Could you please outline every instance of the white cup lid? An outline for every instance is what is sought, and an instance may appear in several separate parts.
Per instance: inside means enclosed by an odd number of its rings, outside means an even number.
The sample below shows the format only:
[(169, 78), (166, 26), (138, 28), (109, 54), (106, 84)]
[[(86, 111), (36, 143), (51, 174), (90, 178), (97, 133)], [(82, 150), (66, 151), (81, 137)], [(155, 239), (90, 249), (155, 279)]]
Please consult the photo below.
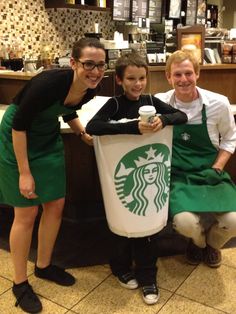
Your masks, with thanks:
[(139, 114), (151, 114), (149, 113), (155, 114), (156, 112), (156, 110), (154, 106), (148, 105), (144, 105), (146, 106), (141, 106), (139, 109)]

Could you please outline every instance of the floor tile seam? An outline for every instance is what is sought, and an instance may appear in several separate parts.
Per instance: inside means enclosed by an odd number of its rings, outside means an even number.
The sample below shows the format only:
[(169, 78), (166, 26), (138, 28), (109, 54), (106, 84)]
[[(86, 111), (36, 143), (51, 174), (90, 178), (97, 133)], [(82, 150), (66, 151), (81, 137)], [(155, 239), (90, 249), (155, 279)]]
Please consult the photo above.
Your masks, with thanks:
[(236, 269), (236, 266), (226, 264), (222, 262), (221, 265), (234, 269)]
[(68, 311), (63, 314), (66, 314), (71, 313), (75, 314), (79, 314), (77, 313), (72, 310), (68, 310)]
[[(169, 301), (175, 294), (176, 293), (172, 292), (171, 293), (171, 294), (160, 308), (160, 310), (159, 308), (156, 314), (158, 314)], [(169, 292), (170, 292), (170, 291), (166, 289), (162, 289), (162, 288), (160, 289), (165, 290)]]
[[(12, 286), (13, 285), (13, 281), (12, 277), (11, 279), (2, 275), (0, 275), (0, 278), (2, 278), (6, 280), (11, 282)], [(27, 275), (27, 280), (29, 280), (32, 275), (33, 277), (34, 273), (33, 271), (32, 273)]]
[(171, 290), (168, 288), (162, 287), (162, 286), (158, 284), (158, 287), (172, 293), (175, 293), (185, 282), (191, 275), (195, 270), (197, 267), (196, 265), (191, 271), (183, 280), (178, 286), (178, 287), (173, 290)]
[(2, 275), (0, 275), (0, 277), (6, 280), (11, 282), (12, 283), (13, 282), (11, 278), (10, 280), (9, 278)]
[(27, 274), (27, 276), (28, 280), (31, 276), (34, 276), (34, 271), (32, 271), (32, 272)]
[(175, 292), (170, 290), (167, 288), (160, 287), (158, 284), (158, 288), (161, 290), (163, 290), (170, 293), (174, 294)]
[(208, 304), (203, 303), (196, 300), (185, 295), (183, 295), (179, 293), (175, 292), (175, 295), (178, 296), (182, 297), (189, 300), (202, 305), (210, 308), (216, 310), (225, 314), (232, 314), (229, 312), (227, 312), (220, 309), (212, 306)]
[[(41, 294), (36, 292), (37, 295), (42, 298), (49, 301), (54, 304), (59, 306), (68, 311), (70, 310), (70, 309), (60, 304), (59, 304), (51, 299), (42, 295)], [(9, 288), (2, 293), (1, 292), (0, 297), (7, 293), (8, 292), (12, 290), (12, 287)]]
[(186, 281), (187, 279), (188, 281), (188, 279), (198, 267), (200, 265), (195, 265), (197, 266), (194, 266), (192, 270), (190, 272), (185, 278), (174, 291), (175, 292), (177, 292)]
[[(74, 311), (73, 308), (83, 301), (86, 298), (95, 290), (105, 281), (111, 276), (113, 275), (111, 274), (109, 274), (109, 275), (105, 277), (102, 281), (93, 288), (86, 294), (76, 303), (71, 307), (70, 308), (69, 310)], [(75, 313), (77, 313), (76, 311)]]
[(11, 287), (5, 290), (1, 293), (0, 292), (0, 297), (4, 295), (4, 294), (8, 292), (13, 288)]
[[(92, 289), (83, 297), (77, 302), (74, 304), (72, 305), (74, 306), (67, 307), (50, 299), (50, 297), (46, 297), (46, 296), (41, 294), (36, 291), (35, 291), (37, 295), (59, 306), (64, 308), (65, 309), (69, 311), (78, 304), (98, 287), (107, 279), (112, 275), (111, 273), (107, 276)], [(6, 293), (12, 289), (12, 287), (9, 288), (3, 291), (0, 295), (1, 296)], [(12, 284), (12, 280), (11, 280), (0, 275), (0, 277), (1, 277), (6, 280), (11, 282)], [(32, 274), (28, 276), (28, 278), (34, 275), (34, 273), (32, 273)]]
[(39, 297), (51, 302), (52, 303), (58, 306), (63, 308), (64, 309), (68, 311), (70, 311), (70, 308), (67, 307), (63, 305), (58, 303), (51, 299), (41, 294), (36, 291), (35, 292)]

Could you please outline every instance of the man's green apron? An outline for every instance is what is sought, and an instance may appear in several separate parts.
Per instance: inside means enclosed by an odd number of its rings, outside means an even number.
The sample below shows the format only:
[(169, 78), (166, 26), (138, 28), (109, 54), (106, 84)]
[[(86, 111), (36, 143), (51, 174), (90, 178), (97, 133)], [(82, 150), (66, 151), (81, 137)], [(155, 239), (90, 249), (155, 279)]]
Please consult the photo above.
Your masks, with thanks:
[(223, 212), (236, 211), (236, 187), (228, 174), (224, 171), (220, 174), (211, 168), (215, 161), (218, 153), (217, 149), (213, 145), (210, 140), (207, 128), (205, 104), (203, 105), (202, 114), (202, 124), (192, 125), (189, 124), (174, 126), (173, 142), (172, 165), (170, 196), (170, 212), (172, 216), (183, 211), (194, 212)]

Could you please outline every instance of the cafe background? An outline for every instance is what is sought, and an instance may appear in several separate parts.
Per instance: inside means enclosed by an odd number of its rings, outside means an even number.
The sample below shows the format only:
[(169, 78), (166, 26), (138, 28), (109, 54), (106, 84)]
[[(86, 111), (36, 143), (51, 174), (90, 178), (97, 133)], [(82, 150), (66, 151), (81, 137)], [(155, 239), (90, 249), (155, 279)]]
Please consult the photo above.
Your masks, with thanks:
[[(11, 57), (11, 52), (13, 57), (22, 57), (34, 59), (39, 57), (52, 59), (66, 55), (71, 48), (74, 41), (81, 37), (86, 33), (94, 33), (95, 22), (99, 25), (99, 32), (104, 39), (111, 40), (114, 38), (114, 32), (122, 26), (126, 22), (114, 21), (113, 16), (111, 0), (105, 2), (93, 3), (89, 0), (88, 5), (66, 4), (70, 0), (59, 0), (55, 1), (51, 0), (37, 0), (33, 1), (17, 0), (0, 1), (0, 57), (4, 58)], [(207, 5), (216, 5), (218, 10), (217, 23), (217, 27), (230, 29), (236, 25), (236, 2), (228, 0), (208, 0)], [(150, 30), (153, 26), (162, 31), (166, 20), (173, 20), (174, 25), (182, 20), (168, 17), (168, 12), (164, 12), (167, 5), (169, 5), (170, 0), (163, 0), (161, 3), (161, 9), (156, 14), (160, 20), (153, 24), (151, 19)], [(129, 27), (132, 28), (135, 23), (129, 22)]]
[[(119, 10), (115, 12), (111, 2), (99, 2), (99, 5), (91, 0), (85, 4), (67, 4), (65, 0), (10, 0), (6, 1), (0, 0), (0, 61), (22, 59), (31, 61), (38, 59), (49, 60), (48, 67), (59, 66), (55, 62), (56, 58), (62, 59), (70, 53), (73, 42), (86, 34), (94, 36), (102, 37), (111, 48), (106, 50), (111, 65), (117, 55), (117, 50), (122, 51), (133, 46), (141, 50), (145, 42), (148, 55), (152, 56), (152, 51), (160, 51), (164, 49), (163, 41), (172, 26), (173, 31), (184, 19), (178, 18), (169, 18), (170, 0), (150, 0), (150, 7), (153, 14), (151, 24), (147, 27), (145, 18), (138, 19), (133, 15), (134, 22), (126, 21), (120, 21)], [(67, 189), (61, 236), (55, 251), (55, 257), (67, 266), (95, 264), (107, 261), (107, 247), (110, 247), (107, 226), (105, 221), (104, 208), (94, 152), (93, 148), (87, 145), (78, 137), (71, 133), (70, 127), (62, 125), (61, 130), (65, 148), (67, 183)], [(198, 82), (199, 86), (214, 91), (227, 95), (231, 104), (236, 104), (236, 91), (235, 87), (236, 69), (236, 64), (201, 65), (201, 75)], [(217, 31), (207, 27), (207, 13), (203, 16), (196, 14), (192, 21), (193, 25), (197, 20), (204, 29), (212, 30), (217, 36), (222, 28), (228, 30), (236, 26), (236, 1), (219, 1), (208, 0), (207, 5), (217, 6), (217, 24), (213, 18), (211, 23), (216, 23)], [(2, 70), (0, 74), (0, 110), (2, 114), (13, 97), (36, 73), (20, 72), (9, 72)], [(97, 108), (105, 101), (104, 96), (112, 96), (120, 93), (115, 82), (114, 70), (109, 69), (105, 74), (102, 84), (100, 97), (93, 98), (93, 103), (87, 104), (86, 109), (83, 113), (85, 118), (94, 113), (93, 108)], [(174, 233), (170, 225), (161, 234), (158, 249), (161, 255), (176, 254), (184, 251), (187, 242)], [(150, 64), (147, 88), (146, 92), (154, 94), (165, 91), (170, 88), (165, 77), (165, 65)], [(0, 232), (1, 244), (8, 250), (8, 238), (13, 217), (12, 212), (0, 204), (0, 217), (1, 225)], [(236, 183), (235, 160), (235, 153), (228, 165), (228, 170)], [(190, 0), (191, 4), (197, 8), (198, 0)], [(180, 13), (177, 6), (177, 11), (171, 10), (174, 17)], [(123, 18), (128, 20), (125, 10), (122, 10)], [(140, 12), (136, 5), (136, 13), (142, 15), (146, 12)], [(212, 43), (218, 45), (218, 39), (213, 38)], [(150, 34), (152, 30), (154, 37), (150, 43)], [(119, 45), (119, 49), (110, 49), (114, 46)], [(186, 5), (189, 0), (180, 1)], [(115, 34), (119, 40), (113, 41)], [(88, 252), (84, 252), (87, 247), (91, 248)], [(189, 10), (184, 18), (188, 18)], [(75, 240), (72, 247), (71, 239)], [(176, 45), (171, 47), (176, 50)], [(80, 111), (81, 121), (83, 116)], [(119, 34), (123, 35), (122, 40)], [(159, 31), (160, 36), (156, 35)]]

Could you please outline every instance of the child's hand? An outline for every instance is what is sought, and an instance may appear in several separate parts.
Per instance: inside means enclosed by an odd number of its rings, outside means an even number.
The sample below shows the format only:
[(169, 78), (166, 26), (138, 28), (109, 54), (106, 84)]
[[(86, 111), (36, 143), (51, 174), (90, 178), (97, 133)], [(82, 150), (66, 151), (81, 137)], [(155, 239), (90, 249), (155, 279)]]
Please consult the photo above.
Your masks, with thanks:
[(153, 133), (153, 128), (151, 123), (147, 122), (139, 121), (138, 123), (138, 127), (141, 134), (148, 133)]
[(153, 119), (151, 124), (153, 132), (156, 132), (162, 129), (163, 127), (163, 125), (161, 119), (157, 116), (156, 115)]
[(162, 129), (163, 127), (162, 121), (161, 120), (158, 116), (154, 116), (150, 122), (145, 122), (139, 121), (138, 127), (141, 134), (146, 133), (151, 133), (156, 132)]

